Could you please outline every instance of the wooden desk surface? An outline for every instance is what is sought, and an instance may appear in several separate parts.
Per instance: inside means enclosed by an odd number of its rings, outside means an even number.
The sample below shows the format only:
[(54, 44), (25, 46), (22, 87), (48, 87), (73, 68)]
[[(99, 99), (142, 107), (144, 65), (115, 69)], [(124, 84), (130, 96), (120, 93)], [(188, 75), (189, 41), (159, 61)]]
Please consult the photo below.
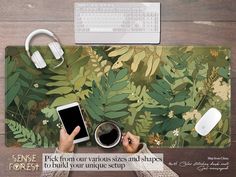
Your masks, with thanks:
[[(161, 27), (161, 45), (222, 45), (230, 47), (232, 51), (232, 63), (231, 67), (232, 87), (232, 109), (231, 136), (232, 140), (231, 147), (226, 149), (156, 149), (152, 151), (164, 153), (164, 159), (166, 164), (177, 161), (205, 161), (209, 157), (228, 157), (230, 163), (229, 170), (224, 172), (212, 171), (206, 171), (200, 172), (194, 167), (185, 168), (178, 166), (170, 167), (182, 177), (196, 177), (200, 176), (209, 177), (233, 177), (236, 169), (236, 121), (235, 117), (236, 113), (235, 105), (236, 97), (234, 90), (236, 85), (236, 60), (234, 59), (236, 54), (236, 0), (159, 0), (161, 3), (162, 22)], [(12, 160), (11, 154), (37, 154), (37, 160), (41, 165), (41, 155), (45, 152), (53, 152), (55, 149), (31, 149), (9, 148), (5, 148), (4, 104), (4, 88), (5, 84), (4, 63), (4, 51), (6, 46), (11, 45), (23, 45), (26, 36), (33, 30), (39, 28), (45, 28), (53, 31), (59, 38), (62, 44), (69, 45), (74, 45), (73, 12), (73, 4), (76, 0), (44, 0), (40, 1), (26, 0), (17, 1), (13, 0), (1, 0), (0, 13), (0, 62), (2, 63), (0, 66), (0, 100), (0, 108), (0, 177), (27, 176), (39, 176), (40, 172), (14, 172), (8, 170), (8, 165)], [(100, 176), (106, 177), (126, 176), (133, 177), (136, 175), (132, 172), (72, 172), (71, 176), (95, 177)], [(103, 150), (96, 148), (80, 148), (78, 152), (103, 152)], [(46, 37), (40, 37), (34, 42), (38, 44), (47, 44)]]

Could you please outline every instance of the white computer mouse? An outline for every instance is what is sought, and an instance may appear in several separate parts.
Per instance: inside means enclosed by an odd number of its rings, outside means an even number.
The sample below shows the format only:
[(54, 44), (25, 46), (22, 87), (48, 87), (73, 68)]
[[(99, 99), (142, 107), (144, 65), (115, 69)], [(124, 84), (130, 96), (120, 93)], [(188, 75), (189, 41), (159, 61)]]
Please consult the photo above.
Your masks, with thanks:
[(195, 126), (195, 130), (198, 131), (196, 132), (202, 136), (206, 136), (217, 124), (220, 120), (222, 116), (219, 110), (215, 108), (210, 108), (201, 118), (197, 123)]

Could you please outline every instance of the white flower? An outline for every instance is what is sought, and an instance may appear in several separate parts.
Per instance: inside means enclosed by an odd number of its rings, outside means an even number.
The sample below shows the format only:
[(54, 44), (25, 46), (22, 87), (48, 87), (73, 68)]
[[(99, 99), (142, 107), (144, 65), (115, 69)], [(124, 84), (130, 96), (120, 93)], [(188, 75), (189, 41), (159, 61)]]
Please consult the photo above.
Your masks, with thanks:
[(56, 126), (59, 128), (62, 128), (62, 125), (59, 123), (58, 122)]
[(44, 120), (42, 121), (43, 125), (45, 125), (50, 121), (46, 120)]
[(170, 111), (168, 114), (169, 119), (170, 118), (173, 118), (174, 116), (174, 111)]
[(177, 141), (174, 141), (176, 142), (169, 147), (171, 148), (175, 148), (175, 147), (177, 143)]
[(179, 136), (179, 130), (177, 129), (176, 128), (173, 132), (174, 136)]
[(158, 146), (162, 143), (161, 142), (160, 140), (155, 140), (155, 141)]
[(40, 87), (39, 86), (38, 82), (37, 84), (36, 82), (33, 86), (36, 88)]

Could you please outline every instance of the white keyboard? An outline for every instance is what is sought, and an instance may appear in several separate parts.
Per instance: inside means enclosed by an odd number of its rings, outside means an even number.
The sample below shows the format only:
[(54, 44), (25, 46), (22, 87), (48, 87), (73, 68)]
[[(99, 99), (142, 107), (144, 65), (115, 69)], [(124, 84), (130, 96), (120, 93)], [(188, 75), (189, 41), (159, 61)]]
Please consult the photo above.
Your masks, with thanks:
[(160, 3), (128, 3), (124, 2), (120, 3), (112, 2), (100, 3), (96, 2), (86, 3), (80, 2), (75, 4), (74, 21), (75, 29), (75, 42), (84, 44), (95, 43), (101, 44), (106, 43), (137, 43), (156, 44), (160, 42)]

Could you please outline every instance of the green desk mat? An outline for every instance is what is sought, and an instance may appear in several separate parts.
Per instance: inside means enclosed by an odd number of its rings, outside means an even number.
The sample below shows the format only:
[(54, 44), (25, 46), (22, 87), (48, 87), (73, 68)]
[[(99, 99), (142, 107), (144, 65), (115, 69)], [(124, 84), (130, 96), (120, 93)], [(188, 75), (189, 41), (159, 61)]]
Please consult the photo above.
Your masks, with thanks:
[[(55, 109), (57, 106), (76, 101), (80, 103), (92, 140), (79, 145), (83, 146), (96, 146), (93, 135), (94, 128), (101, 122), (105, 120), (114, 120), (122, 127), (123, 131), (129, 131), (140, 136), (142, 141), (153, 147), (168, 147), (172, 148), (185, 147), (226, 147), (230, 145), (230, 80), (229, 76), (230, 60), (230, 48), (215, 46), (206, 47), (188, 46), (63, 46), (65, 62), (60, 68), (52, 69), (57, 63), (47, 46), (36, 46), (31, 48), (32, 51), (39, 50), (49, 67), (38, 71), (26, 54), (23, 46), (11, 46), (6, 48), (5, 57), (6, 84), (5, 91), (5, 100), (6, 146), (31, 147), (52, 147), (57, 146), (61, 124)], [(199, 118), (211, 107), (219, 109), (222, 114), (222, 119), (212, 131), (205, 137), (198, 135), (194, 127)]]

